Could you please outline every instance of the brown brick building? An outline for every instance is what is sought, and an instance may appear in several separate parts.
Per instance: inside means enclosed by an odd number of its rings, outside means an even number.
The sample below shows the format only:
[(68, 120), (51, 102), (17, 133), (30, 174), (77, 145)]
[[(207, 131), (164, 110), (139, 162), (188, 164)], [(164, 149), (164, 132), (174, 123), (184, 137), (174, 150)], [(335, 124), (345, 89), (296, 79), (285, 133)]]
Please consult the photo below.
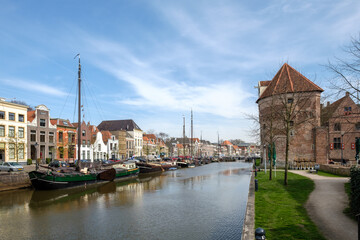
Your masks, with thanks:
[(331, 104), (328, 102), (326, 107), (323, 107), (321, 111), (321, 127), (316, 128), (316, 139), (317, 157), (317, 161), (321, 163), (326, 163), (330, 160), (336, 162), (346, 162), (350, 161), (353, 165), (355, 162), (355, 139), (360, 137), (360, 109), (351, 98), (347, 92), (344, 97)]
[(289, 139), (289, 162), (300, 161), (315, 162), (316, 158), (315, 149), (315, 134), (314, 129), (320, 126), (320, 97), (323, 90), (315, 84), (286, 63), (280, 69), (271, 81), (263, 81), (259, 82), (259, 98), (257, 101), (259, 109), (260, 134), (262, 146), (266, 148), (271, 143), (275, 143), (277, 159), (277, 164), (281, 166), (284, 165), (285, 158), (286, 140), (287, 134)]

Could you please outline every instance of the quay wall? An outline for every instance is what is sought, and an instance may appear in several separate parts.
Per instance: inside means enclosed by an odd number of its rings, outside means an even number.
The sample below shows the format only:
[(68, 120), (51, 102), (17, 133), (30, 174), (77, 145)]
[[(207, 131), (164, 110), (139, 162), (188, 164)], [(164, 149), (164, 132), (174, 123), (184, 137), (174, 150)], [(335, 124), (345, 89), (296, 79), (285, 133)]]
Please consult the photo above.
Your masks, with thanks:
[(31, 185), (31, 183), (28, 174), (25, 172), (21, 172), (23, 173), (1, 173), (0, 176), (0, 191), (3, 191), (16, 189), (30, 187)]
[(255, 188), (254, 177), (254, 173), (253, 171), (251, 178), (249, 186), (249, 189), (248, 198), (246, 210), (245, 217), (243, 224), (243, 228), (242, 233), (241, 240), (251, 240), (255, 239), (255, 233), (254, 235), (255, 227)]
[(346, 167), (337, 165), (329, 164), (320, 164), (320, 170), (326, 172), (338, 175), (346, 176), (350, 176), (350, 167)]

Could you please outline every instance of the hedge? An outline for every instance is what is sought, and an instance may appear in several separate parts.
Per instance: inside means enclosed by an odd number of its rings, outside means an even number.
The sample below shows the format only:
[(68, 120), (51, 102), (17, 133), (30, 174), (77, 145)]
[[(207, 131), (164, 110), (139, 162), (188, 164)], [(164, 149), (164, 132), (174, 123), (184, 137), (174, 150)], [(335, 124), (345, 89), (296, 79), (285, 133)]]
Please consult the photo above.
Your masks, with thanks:
[(360, 213), (360, 168), (354, 166), (354, 167), (351, 168), (350, 173), (350, 186), (351, 190), (350, 205), (351, 211), (353, 215), (356, 215)]

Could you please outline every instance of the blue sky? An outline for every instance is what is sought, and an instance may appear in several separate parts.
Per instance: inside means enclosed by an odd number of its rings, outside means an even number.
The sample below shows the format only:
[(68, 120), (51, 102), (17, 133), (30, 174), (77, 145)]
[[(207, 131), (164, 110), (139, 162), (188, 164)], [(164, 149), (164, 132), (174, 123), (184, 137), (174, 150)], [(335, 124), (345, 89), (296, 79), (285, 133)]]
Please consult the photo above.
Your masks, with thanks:
[(285, 1), (144, 1), (131, 0), (125, 1), (0, 1), (0, 96), (10, 100), (14, 98), (24, 101), (32, 106), (44, 104), (51, 109), (51, 117), (69, 118), (73, 122), (77, 71), (77, 61), (72, 58), (79, 52), (81, 56), (85, 92), (84, 101), (85, 120), (97, 125), (103, 120), (124, 119), (134, 119), (144, 131), (166, 132), (172, 136), (182, 136), (182, 115), (186, 117), (186, 132), (190, 136), (190, 109), (194, 109), (194, 135), (199, 138), (201, 131), (204, 140), (217, 141), (217, 131), (222, 139), (241, 139), (253, 142), (250, 131), (253, 124), (245, 114), (257, 114), (257, 91), (254, 87), (258, 81), (271, 79), (285, 61), (327, 91), (329, 74), (323, 65), (336, 56), (342, 56), (342, 47), (359, 34), (360, 10), (360, 1), (305, 1), (299, 0)]

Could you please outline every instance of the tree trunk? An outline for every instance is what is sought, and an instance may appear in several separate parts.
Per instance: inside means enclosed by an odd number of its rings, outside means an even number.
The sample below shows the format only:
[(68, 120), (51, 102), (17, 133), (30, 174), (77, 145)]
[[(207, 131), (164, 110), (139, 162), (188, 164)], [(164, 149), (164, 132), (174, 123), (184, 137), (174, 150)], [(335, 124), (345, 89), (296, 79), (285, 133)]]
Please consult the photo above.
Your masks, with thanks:
[(272, 151), (273, 147), (272, 149), (272, 144), (270, 144), (270, 151), (269, 149), (270, 155), (269, 160), (270, 164), (269, 179), (270, 180), (272, 180), (272, 160), (273, 152), (272, 154), (273, 149)]
[(284, 181), (284, 185), (288, 185), (288, 163), (289, 147), (289, 129), (287, 130), (286, 139), (286, 147), (285, 162), (285, 170)]

